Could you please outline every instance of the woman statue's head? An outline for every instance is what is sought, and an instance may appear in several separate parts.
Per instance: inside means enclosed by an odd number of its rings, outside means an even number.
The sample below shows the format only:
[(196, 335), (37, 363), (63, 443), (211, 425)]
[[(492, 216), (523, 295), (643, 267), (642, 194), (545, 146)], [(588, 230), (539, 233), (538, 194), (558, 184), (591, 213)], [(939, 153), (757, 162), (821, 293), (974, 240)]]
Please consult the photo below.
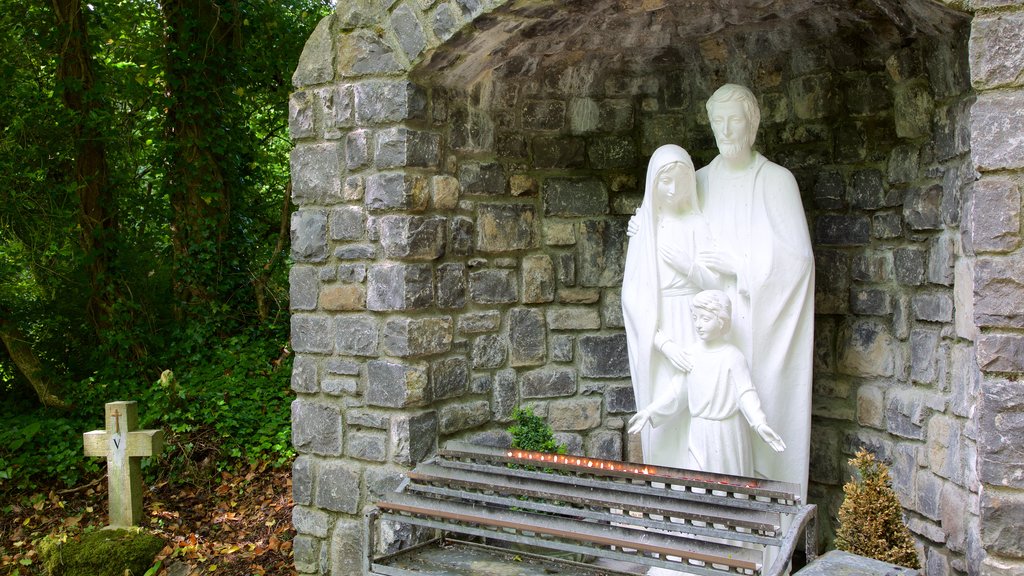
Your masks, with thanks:
[(648, 192), (652, 197), (658, 210), (665, 210), (677, 213), (686, 213), (697, 209), (696, 182), (693, 164), (687, 152), (677, 145), (666, 145), (657, 149), (652, 156), (648, 171)]

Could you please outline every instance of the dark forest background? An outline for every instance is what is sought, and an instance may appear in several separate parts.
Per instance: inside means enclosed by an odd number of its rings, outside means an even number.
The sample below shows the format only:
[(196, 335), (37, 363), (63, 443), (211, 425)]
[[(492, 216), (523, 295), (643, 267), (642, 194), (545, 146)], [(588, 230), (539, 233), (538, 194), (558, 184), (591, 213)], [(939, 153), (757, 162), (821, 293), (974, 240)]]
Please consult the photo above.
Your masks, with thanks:
[(81, 432), (102, 426), (104, 402), (137, 399), (143, 427), (164, 427), (170, 447), (148, 473), (184, 479), (257, 461), (279, 465), (290, 462), (288, 317), (287, 290), (289, 200), (287, 105), (291, 76), (306, 38), (319, 20), (333, 8), (326, 0), (0, 0), (0, 397), (0, 493), (73, 484), (100, 472), (103, 461), (83, 458)]

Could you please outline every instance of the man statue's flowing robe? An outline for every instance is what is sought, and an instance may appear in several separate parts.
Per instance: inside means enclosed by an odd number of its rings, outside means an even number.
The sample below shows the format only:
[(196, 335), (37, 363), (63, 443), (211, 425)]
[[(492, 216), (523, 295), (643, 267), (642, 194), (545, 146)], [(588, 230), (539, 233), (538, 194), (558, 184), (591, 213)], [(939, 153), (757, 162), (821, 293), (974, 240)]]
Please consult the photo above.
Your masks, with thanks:
[(797, 184), (788, 170), (757, 154), (751, 166), (737, 176), (725, 172), (721, 156), (697, 172), (698, 190), (701, 207), (721, 250), (730, 253), (736, 269), (736, 282), (726, 290), (733, 302), (733, 321), (731, 340), (743, 352), (750, 364), (751, 374), (769, 424), (787, 444), (784, 452), (776, 453), (765, 442), (753, 442), (755, 474), (764, 478), (800, 484), (806, 502), (809, 455), (813, 335), (814, 264), (807, 224)]

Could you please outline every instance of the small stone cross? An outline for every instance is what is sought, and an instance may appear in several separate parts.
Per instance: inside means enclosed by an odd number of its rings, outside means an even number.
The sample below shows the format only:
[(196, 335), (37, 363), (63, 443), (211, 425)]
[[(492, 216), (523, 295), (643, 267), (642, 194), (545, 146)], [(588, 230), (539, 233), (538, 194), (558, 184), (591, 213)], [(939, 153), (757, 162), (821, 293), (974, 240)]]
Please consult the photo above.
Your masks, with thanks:
[(141, 457), (157, 455), (162, 451), (164, 435), (162, 430), (137, 430), (137, 403), (133, 401), (108, 402), (105, 406), (105, 429), (83, 433), (86, 456), (106, 457), (109, 492), (109, 524), (113, 527), (133, 526), (139, 524), (142, 516), (142, 485), (140, 461)]

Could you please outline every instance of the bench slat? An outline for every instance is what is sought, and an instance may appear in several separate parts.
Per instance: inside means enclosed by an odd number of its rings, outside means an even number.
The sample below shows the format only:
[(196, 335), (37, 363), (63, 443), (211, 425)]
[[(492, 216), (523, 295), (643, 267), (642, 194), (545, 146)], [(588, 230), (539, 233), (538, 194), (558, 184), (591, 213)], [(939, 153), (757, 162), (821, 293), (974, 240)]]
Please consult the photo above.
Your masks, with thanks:
[(473, 524), (506, 528), (614, 547), (627, 548), (752, 571), (760, 571), (761, 551), (724, 544), (694, 540), (680, 535), (652, 532), (612, 525), (589, 522), (570, 522), (554, 516), (547, 516), (451, 501), (432, 501), (406, 493), (390, 494), (391, 501), (378, 502), (378, 507), (382, 509)]
[(685, 501), (674, 501), (633, 491), (631, 485), (606, 483), (600, 488), (593, 487), (586, 491), (580, 491), (577, 485), (564, 485), (546, 478), (540, 479), (527, 479), (468, 471), (457, 471), (437, 465), (423, 464), (407, 476), (416, 482), (437, 483), (474, 490), (493, 490), (501, 493), (543, 498), (581, 505), (626, 510), (734, 527), (740, 527), (763, 532), (780, 532), (781, 520), (777, 513), (739, 509), (728, 506), (728, 499), (723, 499), (723, 504), (718, 505)]

